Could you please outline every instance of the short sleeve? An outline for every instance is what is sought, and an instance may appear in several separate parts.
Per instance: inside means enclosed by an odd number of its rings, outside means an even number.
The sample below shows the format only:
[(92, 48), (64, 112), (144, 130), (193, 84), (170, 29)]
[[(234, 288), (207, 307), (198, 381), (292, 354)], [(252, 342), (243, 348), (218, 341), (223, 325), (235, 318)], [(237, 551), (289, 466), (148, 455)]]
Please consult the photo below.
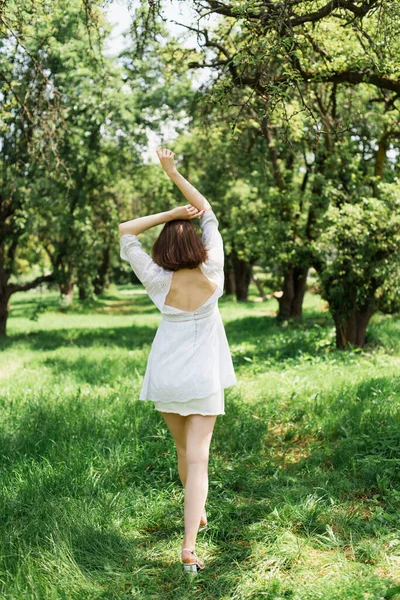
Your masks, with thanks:
[(147, 289), (152, 286), (156, 278), (158, 278), (162, 269), (142, 248), (142, 244), (136, 235), (130, 234), (126, 234), (120, 237), (120, 258), (129, 262), (135, 274), (145, 287)]
[(219, 223), (212, 209), (207, 209), (200, 218), (200, 225), (202, 232), (202, 240), (204, 245), (208, 252), (208, 260), (221, 267), (224, 267), (224, 255), (223, 240), (218, 228)]

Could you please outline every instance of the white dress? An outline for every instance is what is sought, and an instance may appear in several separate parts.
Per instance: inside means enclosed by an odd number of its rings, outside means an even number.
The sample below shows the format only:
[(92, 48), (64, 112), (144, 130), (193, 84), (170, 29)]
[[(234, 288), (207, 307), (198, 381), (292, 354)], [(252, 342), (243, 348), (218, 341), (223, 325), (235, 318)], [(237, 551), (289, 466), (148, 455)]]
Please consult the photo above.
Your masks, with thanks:
[(120, 257), (129, 262), (138, 279), (142, 282), (150, 298), (163, 315), (153, 341), (140, 393), (139, 400), (153, 400), (156, 409), (183, 414), (224, 414), (224, 388), (231, 387), (237, 383), (228, 342), (218, 306), (218, 298), (223, 295), (224, 283), (224, 253), (222, 237), (218, 229), (218, 221), (213, 211), (209, 209), (200, 218), (200, 225), (202, 232), (202, 239), (208, 254), (207, 260), (200, 264), (201, 272), (218, 286), (202, 306), (194, 311), (185, 311), (165, 304), (165, 299), (169, 291), (174, 271), (165, 269), (154, 262), (152, 258), (142, 250), (141, 243), (136, 235), (126, 234), (120, 238)]

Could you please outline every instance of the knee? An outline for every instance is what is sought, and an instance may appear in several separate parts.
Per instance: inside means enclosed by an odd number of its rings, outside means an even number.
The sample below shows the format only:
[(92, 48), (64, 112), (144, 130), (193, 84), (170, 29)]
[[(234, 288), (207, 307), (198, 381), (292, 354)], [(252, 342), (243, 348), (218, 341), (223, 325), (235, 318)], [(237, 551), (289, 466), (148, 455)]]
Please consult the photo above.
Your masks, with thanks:
[(200, 464), (207, 465), (209, 460), (209, 452), (207, 451), (202, 451), (197, 449), (193, 450), (188, 449), (186, 453), (186, 457), (187, 465), (196, 464)]

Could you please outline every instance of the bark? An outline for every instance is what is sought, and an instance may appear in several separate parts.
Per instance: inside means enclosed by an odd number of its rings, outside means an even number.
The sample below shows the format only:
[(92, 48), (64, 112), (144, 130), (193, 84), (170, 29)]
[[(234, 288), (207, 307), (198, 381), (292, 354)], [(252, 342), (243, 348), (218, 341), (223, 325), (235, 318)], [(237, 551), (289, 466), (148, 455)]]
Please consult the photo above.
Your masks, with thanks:
[(228, 294), (235, 294), (236, 290), (235, 278), (234, 271), (231, 267), (225, 264), (224, 268), (225, 286), (225, 293)]
[(298, 267), (290, 266), (284, 277), (282, 296), (277, 298), (279, 303), (278, 320), (286, 320), (290, 318), (296, 318), (300, 319), (302, 315), (302, 309), (303, 301), (306, 289), (308, 267)]
[[(260, 27), (271, 28), (279, 24), (283, 25), (288, 30), (299, 25), (309, 22), (317, 22), (327, 17), (334, 11), (341, 8), (350, 12), (356, 17), (362, 18), (368, 14), (373, 8), (377, 4), (378, 0), (366, 0), (359, 6), (348, 0), (330, 0), (316, 10), (297, 15), (289, 3), (283, 15), (281, 4), (268, 1), (262, 2), (259, 9), (251, 7), (245, 11), (248, 18), (258, 21), (257, 26), (263, 31)], [(214, 13), (216, 13), (233, 18), (237, 18), (234, 7), (218, 0), (207, 0), (207, 3)], [(294, 6), (301, 3), (302, 0), (290, 3)]]
[(291, 314), (291, 318), (302, 318), (302, 309), (305, 292), (306, 293), (308, 268), (306, 267), (298, 267), (294, 269), (294, 296), (292, 301)]
[(348, 349), (350, 344), (356, 347), (362, 348), (364, 346), (367, 326), (371, 317), (374, 313), (374, 310), (371, 306), (370, 308), (362, 310), (353, 309), (352, 313), (348, 316), (344, 317), (339, 313), (335, 313), (333, 314), (336, 330), (336, 347), (339, 349)]
[[(6, 337), (6, 330), (8, 315), (9, 314), (8, 309), (8, 303), (10, 295), (7, 291), (0, 294), (0, 337)], [(0, 286), (1, 288), (1, 283)]]
[(87, 290), (86, 286), (82, 284), (78, 284), (78, 292), (79, 292), (78, 296), (80, 301), (86, 300), (87, 296)]
[(252, 279), (256, 286), (262, 299), (264, 300), (266, 299), (266, 295), (264, 290), (260, 281), (254, 273), (252, 275)]
[(9, 313), (8, 309), (9, 305), (9, 299), (13, 293), (20, 291), (25, 291), (36, 288), (39, 285), (44, 282), (49, 282), (54, 281), (54, 275), (52, 274), (44, 276), (40, 276), (29, 282), (22, 284), (8, 284), (10, 272), (2, 268), (0, 263), (0, 336), (6, 337), (6, 333), (7, 321)]
[(262, 131), (267, 143), (271, 160), (272, 169), (275, 181), (280, 191), (284, 191), (285, 187), (284, 179), (280, 167), (274, 139), (271, 126), (266, 116), (261, 120), (261, 125)]
[(93, 282), (94, 286), (94, 291), (96, 295), (101, 295), (104, 291), (105, 288), (108, 284), (108, 277), (107, 279), (108, 274), (110, 258), (110, 251), (108, 247), (106, 247), (103, 252), (102, 260), (98, 270), (98, 272)]
[(386, 132), (379, 141), (378, 146), (375, 162), (374, 175), (381, 178), (383, 177), (386, 160), (388, 147), (388, 135)]
[(252, 265), (249, 263), (238, 258), (237, 255), (233, 254), (232, 259), (233, 264), (235, 281), (236, 297), (237, 301), (248, 301), (248, 290), (251, 279), (252, 273)]
[(60, 290), (61, 294), (65, 297), (65, 302), (67, 306), (71, 306), (72, 305), (74, 290), (74, 283), (72, 279), (70, 279), (64, 283), (60, 283)]

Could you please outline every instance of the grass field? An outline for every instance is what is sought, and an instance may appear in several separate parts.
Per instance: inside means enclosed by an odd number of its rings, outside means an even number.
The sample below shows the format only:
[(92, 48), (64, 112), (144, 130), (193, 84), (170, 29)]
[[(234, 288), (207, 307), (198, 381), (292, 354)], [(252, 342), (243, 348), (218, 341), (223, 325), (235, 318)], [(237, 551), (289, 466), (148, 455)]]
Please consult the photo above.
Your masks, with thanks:
[(151, 403), (137, 400), (151, 344), (161, 315), (139, 286), (111, 287), (99, 302), (81, 305), (77, 299), (73, 311), (57, 311), (57, 293), (23, 293), (12, 296), (7, 340), (0, 342), (0, 393), (1, 427), (0, 599), (177, 599), (344, 600), (400, 598), (400, 541), (400, 317), (376, 315), (369, 328), (365, 350), (346, 353), (335, 350), (333, 322), (319, 297), (307, 294), (303, 325), (277, 326), (273, 317), (277, 301), (257, 302), (254, 294), (247, 303), (236, 303), (232, 297), (222, 297), (219, 302), (239, 384), (225, 391), (225, 415), (217, 418), (211, 446), (207, 508), (209, 526), (198, 535), (196, 549), (207, 568), (190, 582), (179, 564), (183, 522), (183, 490), (178, 474), (172, 437)]

